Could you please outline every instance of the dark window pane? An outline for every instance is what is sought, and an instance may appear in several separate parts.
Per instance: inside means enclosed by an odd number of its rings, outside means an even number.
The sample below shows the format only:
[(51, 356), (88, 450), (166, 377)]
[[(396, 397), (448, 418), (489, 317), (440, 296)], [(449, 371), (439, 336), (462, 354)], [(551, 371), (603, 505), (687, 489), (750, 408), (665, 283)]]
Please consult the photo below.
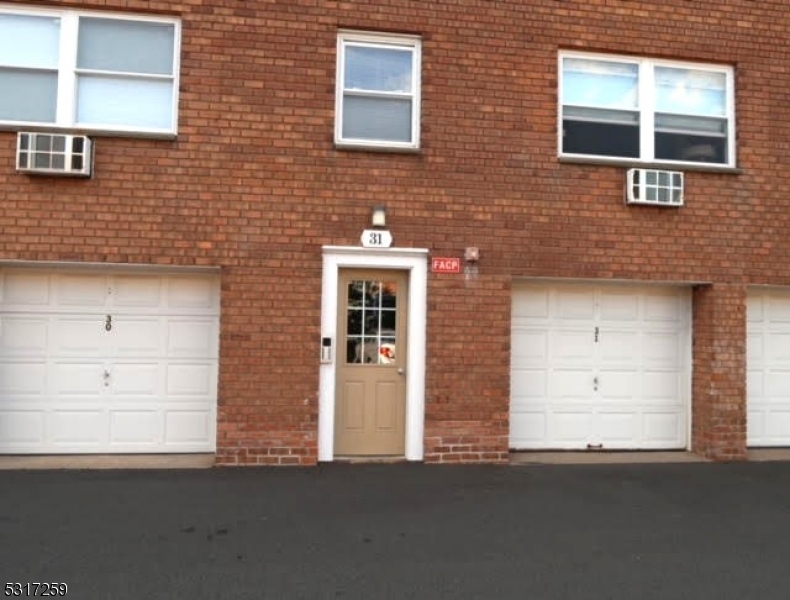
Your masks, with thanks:
[(382, 332), (387, 331), (394, 332), (396, 328), (396, 312), (393, 310), (381, 310), (381, 328)]
[(358, 338), (348, 338), (346, 341), (346, 363), (362, 363), (362, 340)]
[(354, 281), (349, 283), (348, 288), (348, 307), (356, 307), (361, 306), (364, 293), (364, 281)]
[(655, 154), (657, 159), (676, 160), (689, 162), (704, 163), (726, 164), (728, 159), (727, 154), (727, 138), (674, 133), (656, 132), (655, 137)]
[(367, 281), (363, 283), (365, 292), (364, 301), (366, 307), (378, 307), (380, 302), (379, 295), (379, 290), (380, 286), (379, 282), (373, 281)]
[(397, 304), (397, 282), (383, 282), (382, 307), (389, 308), (396, 308)]
[(380, 327), (380, 311), (372, 309), (365, 310), (364, 325), (364, 335), (378, 335)]
[(362, 328), (362, 311), (358, 309), (349, 309), (347, 312), (347, 335), (360, 335), (363, 333)]
[(618, 157), (639, 158), (640, 136), (639, 127), (634, 125), (580, 121), (565, 119), (563, 123), (563, 153)]

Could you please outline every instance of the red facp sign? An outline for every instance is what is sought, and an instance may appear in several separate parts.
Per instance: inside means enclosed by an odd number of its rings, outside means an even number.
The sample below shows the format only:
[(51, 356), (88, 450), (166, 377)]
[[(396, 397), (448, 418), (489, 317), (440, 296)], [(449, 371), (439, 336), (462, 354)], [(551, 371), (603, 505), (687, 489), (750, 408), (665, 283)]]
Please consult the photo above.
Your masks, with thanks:
[(460, 273), (460, 258), (444, 257), (435, 257), (437, 258), (432, 258), (431, 269), (433, 273)]

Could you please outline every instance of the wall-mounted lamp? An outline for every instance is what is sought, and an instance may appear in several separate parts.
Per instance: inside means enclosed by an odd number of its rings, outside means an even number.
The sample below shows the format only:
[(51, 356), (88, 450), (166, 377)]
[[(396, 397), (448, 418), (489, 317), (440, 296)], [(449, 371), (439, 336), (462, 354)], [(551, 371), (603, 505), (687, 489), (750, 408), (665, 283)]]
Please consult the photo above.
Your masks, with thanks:
[(467, 247), (465, 250), (464, 257), (465, 261), (469, 263), (475, 263), (479, 260), (480, 256), (479, 247)]
[(375, 206), (373, 209), (371, 219), (371, 223), (373, 227), (378, 227), (382, 228), (386, 227), (386, 206)]

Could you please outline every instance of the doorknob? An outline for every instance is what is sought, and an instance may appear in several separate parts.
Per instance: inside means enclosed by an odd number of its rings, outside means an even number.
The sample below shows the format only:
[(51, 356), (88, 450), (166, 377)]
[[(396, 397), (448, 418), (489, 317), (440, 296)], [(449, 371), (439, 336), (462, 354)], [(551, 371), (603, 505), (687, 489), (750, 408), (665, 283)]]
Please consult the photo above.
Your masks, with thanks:
[(403, 368), (398, 368), (397, 371), (398, 374), (401, 375), (405, 375), (405, 369)]

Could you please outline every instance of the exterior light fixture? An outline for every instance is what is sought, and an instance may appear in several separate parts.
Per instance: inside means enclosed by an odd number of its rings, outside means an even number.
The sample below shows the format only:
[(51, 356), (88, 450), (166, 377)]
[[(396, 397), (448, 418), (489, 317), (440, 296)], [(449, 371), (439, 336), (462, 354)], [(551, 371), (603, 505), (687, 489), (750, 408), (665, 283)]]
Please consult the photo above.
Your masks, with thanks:
[(373, 209), (371, 219), (371, 223), (373, 227), (383, 228), (386, 227), (386, 206), (375, 206)]
[(467, 247), (464, 254), (464, 258), (467, 263), (475, 263), (479, 261), (480, 256), (479, 247)]

